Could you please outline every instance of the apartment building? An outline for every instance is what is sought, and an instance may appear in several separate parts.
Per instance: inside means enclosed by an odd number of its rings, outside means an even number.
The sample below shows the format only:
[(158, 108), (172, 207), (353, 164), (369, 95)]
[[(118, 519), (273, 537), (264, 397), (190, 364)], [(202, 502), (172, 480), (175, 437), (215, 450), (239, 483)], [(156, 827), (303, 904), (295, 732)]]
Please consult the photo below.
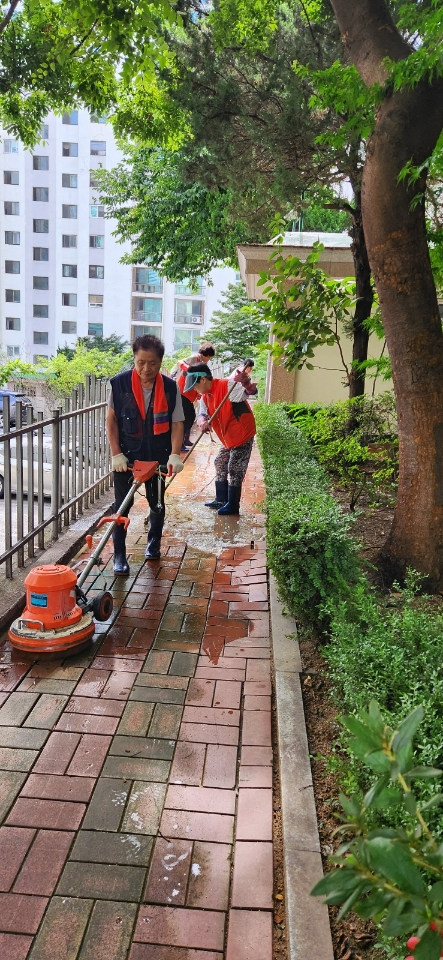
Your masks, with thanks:
[(1, 230), (0, 235), (0, 351), (7, 358), (19, 357), (34, 362), (54, 354), (58, 346), (74, 346), (77, 336), (118, 334), (129, 340), (142, 333), (154, 333), (164, 339), (168, 353), (183, 347), (193, 349), (206, 333), (222, 292), (228, 284), (239, 280), (239, 274), (229, 268), (217, 268), (195, 288), (166, 281), (146, 265), (132, 267), (119, 262), (127, 248), (112, 237), (116, 222), (104, 218), (104, 209), (97, 203), (94, 172), (100, 166), (111, 169), (123, 158), (114, 140), (112, 127), (104, 118), (91, 115), (85, 110), (74, 110), (62, 116), (49, 115), (41, 129), (41, 142), (30, 152), (4, 131), (0, 131)]

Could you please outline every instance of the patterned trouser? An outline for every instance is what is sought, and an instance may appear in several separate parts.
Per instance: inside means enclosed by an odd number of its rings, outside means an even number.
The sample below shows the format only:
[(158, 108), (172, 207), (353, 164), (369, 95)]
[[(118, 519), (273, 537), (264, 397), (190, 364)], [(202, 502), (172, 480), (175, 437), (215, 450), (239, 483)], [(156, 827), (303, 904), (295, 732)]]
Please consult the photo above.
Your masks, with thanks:
[(233, 486), (237, 487), (242, 485), (251, 455), (254, 438), (252, 438), (240, 446), (228, 449), (223, 446), (220, 449), (215, 459), (214, 463), (216, 470), (216, 480), (220, 482), (226, 482), (229, 473), (229, 483)]

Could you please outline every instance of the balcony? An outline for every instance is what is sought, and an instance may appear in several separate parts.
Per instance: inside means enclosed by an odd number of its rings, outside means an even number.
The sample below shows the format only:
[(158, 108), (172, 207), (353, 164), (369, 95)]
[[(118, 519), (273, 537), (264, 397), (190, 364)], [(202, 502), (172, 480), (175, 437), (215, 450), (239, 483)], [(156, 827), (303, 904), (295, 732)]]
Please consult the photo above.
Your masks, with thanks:
[(134, 282), (133, 285), (133, 292), (152, 294), (162, 294), (162, 281), (161, 279), (157, 282), (150, 283)]

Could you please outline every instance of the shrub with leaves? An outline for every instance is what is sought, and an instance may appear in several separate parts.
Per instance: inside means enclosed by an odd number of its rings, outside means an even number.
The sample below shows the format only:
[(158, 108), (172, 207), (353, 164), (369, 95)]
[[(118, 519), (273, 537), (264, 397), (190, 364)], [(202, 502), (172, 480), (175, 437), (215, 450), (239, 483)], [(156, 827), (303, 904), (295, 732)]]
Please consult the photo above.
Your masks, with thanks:
[[(432, 807), (440, 805), (443, 798), (442, 793), (435, 793), (428, 802), (419, 803), (414, 788), (417, 781), (441, 777), (441, 769), (416, 764), (413, 741), (423, 717), (423, 707), (419, 706), (394, 729), (385, 722), (378, 703), (372, 700), (368, 712), (362, 710), (358, 716), (346, 716), (342, 722), (351, 735), (350, 746), (355, 755), (376, 779), (363, 797), (339, 795), (342, 807), (341, 824), (337, 829), (342, 841), (332, 861), (336, 866), (312, 889), (313, 896), (324, 896), (326, 904), (341, 904), (339, 920), (352, 909), (363, 918), (371, 918), (382, 925), (383, 933), (389, 937), (416, 935), (407, 943), (415, 960), (439, 960), (442, 950), (443, 916), (443, 845), (435, 839), (427, 823), (427, 811)], [(396, 810), (397, 821), (402, 825), (395, 827), (386, 824), (386, 811)]]
[(340, 507), (328, 492), (327, 476), (314, 457), (309, 443), (288, 417), (282, 405), (257, 405), (258, 440), (263, 460), (266, 490), (268, 560), (278, 583), (281, 596), (295, 615), (307, 621), (318, 622), (327, 599), (350, 594), (351, 586), (360, 576), (355, 542), (349, 537), (352, 518), (343, 514)]

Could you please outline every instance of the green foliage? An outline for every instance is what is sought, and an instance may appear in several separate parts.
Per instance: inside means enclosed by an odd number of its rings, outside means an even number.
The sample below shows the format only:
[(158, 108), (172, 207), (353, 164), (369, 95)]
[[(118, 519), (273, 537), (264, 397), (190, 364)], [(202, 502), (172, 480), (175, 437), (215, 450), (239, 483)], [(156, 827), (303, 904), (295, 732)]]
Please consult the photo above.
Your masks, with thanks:
[(258, 430), (258, 441), (263, 460), (266, 490), (268, 561), (277, 581), (281, 595), (290, 610), (303, 620), (316, 622), (322, 618), (321, 610), (329, 597), (350, 596), (351, 584), (358, 578), (359, 569), (355, 544), (349, 535), (352, 519), (343, 514), (339, 506), (329, 494), (326, 474), (313, 455), (309, 444), (297, 427), (289, 419), (282, 406), (277, 404), (255, 407)]
[(340, 353), (345, 379), (349, 384), (350, 370), (345, 361), (341, 345), (343, 327), (349, 323), (350, 313), (355, 306), (355, 280), (339, 280), (329, 277), (318, 265), (320, 254), (324, 248), (321, 244), (315, 243), (312, 251), (303, 261), (294, 256), (285, 256), (279, 249), (271, 254), (269, 271), (261, 273), (258, 283), (267, 299), (263, 303), (264, 316), (272, 325), (276, 339), (272, 347), (272, 357), (288, 369), (314, 369), (311, 361), (317, 348), (322, 345), (337, 345)]
[(57, 348), (57, 354), (64, 354), (68, 360), (72, 360), (76, 355), (76, 350), (80, 347), (90, 351), (97, 350), (103, 353), (108, 353), (117, 356), (128, 352), (129, 343), (115, 333), (107, 337), (96, 335), (78, 338), (74, 348), (71, 348), (66, 345), (62, 348)]
[(215, 187), (210, 191), (195, 179), (184, 184), (181, 170), (182, 154), (143, 147), (127, 147), (125, 161), (111, 171), (99, 170), (95, 175), (98, 185), (99, 200), (106, 206), (107, 216), (115, 218), (117, 224), (115, 235), (120, 242), (129, 241), (133, 250), (122, 258), (123, 262), (136, 263), (148, 263), (171, 281), (179, 281), (185, 278), (196, 279), (208, 272), (221, 261), (236, 264), (236, 243), (244, 241), (246, 235), (242, 224), (231, 222), (229, 211), (231, 199), (229, 192)]
[(74, 388), (81, 383), (85, 383), (85, 374), (93, 374), (99, 378), (108, 379), (115, 375), (132, 362), (132, 351), (117, 354), (112, 351), (104, 352), (98, 348), (88, 349), (78, 340), (72, 359), (68, 358), (64, 352), (60, 352), (37, 368), (51, 384), (52, 389), (61, 396), (69, 396)]
[[(423, 707), (419, 706), (392, 728), (386, 721), (376, 700), (371, 700), (368, 712), (361, 709), (357, 715), (344, 717), (342, 722), (351, 736), (350, 748), (372, 778), (375, 771), (376, 777), (363, 797), (357, 794), (340, 797), (343, 812), (340, 818), (342, 825), (336, 830), (342, 841), (332, 861), (337, 865), (312, 890), (314, 896), (323, 896), (327, 904), (341, 904), (339, 919), (352, 909), (365, 919), (371, 918), (380, 923), (386, 936), (395, 937), (416, 934), (421, 940), (414, 950), (415, 960), (439, 960), (442, 948), (443, 914), (443, 848), (433, 835), (427, 821), (429, 809), (440, 806), (443, 794), (435, 792), (429, 801), (421, 803), (416, 795), (416, 784), (422, 780), (434, 780), (442, 775), (441, 770), (418, 763), (414, 753), (413, 742), (424, 715)], [(387, 813), (392, 810), (407, 822), (407, 826), (391, 827), (387, 822)]]
[(349, 491), (349, 508), (353, 511), (363, 492), (392, 498), (396, 490), (398, 474), (398, 444), (394, 398), (392, 393), (387, 393), (374, 398), (364, 396), (323, 406), (316, 404), (309, 406), (296, 404), (287, 406), (288, 414), (312, 443), (315, 454), (320, 462), (332, 476), (335, 483)]
[(30, 376), (34, 373), (35, 369), (31, 364), (19, 359), (9, 360), (0, 364), (0, 387), (5, 385), (11, 380), (23, 382), (26, 377)]
[[(169, 0), (52, 0), (27, 0), (16, 7), (14, 14), (0, 34), (0, 119), (3, 126), (30, 147), (38, 140), (40, 123), (49, 111), (61, 112), (72, 109), (73, 105), (85, 106), (101, 114), (115, 106), (117, 95), (117, 70), (121, 87), (132, 84), (137, 77), (147, 80), (153, 74), (155, 65), (166, 65), (167, 49), (162, 34), (161, 22), (175, 23), (176, 15)], [(3, 16), (8, 12), (3, 4)]]
[(217, 356), (223, 361), (228, 360), (234, 364), (249, 357), (254, 355), (254, 350), (258, 344), (267, 342), (269, 335), (269, 328), (264, 319), (264, 308), (253, 301), (249, 300), (243, 284), (229, 284), (227, 290), (222, 293), (220, 303), (220, 308), (212, 313), (209, 335), (211, 341), (217, 349)]

